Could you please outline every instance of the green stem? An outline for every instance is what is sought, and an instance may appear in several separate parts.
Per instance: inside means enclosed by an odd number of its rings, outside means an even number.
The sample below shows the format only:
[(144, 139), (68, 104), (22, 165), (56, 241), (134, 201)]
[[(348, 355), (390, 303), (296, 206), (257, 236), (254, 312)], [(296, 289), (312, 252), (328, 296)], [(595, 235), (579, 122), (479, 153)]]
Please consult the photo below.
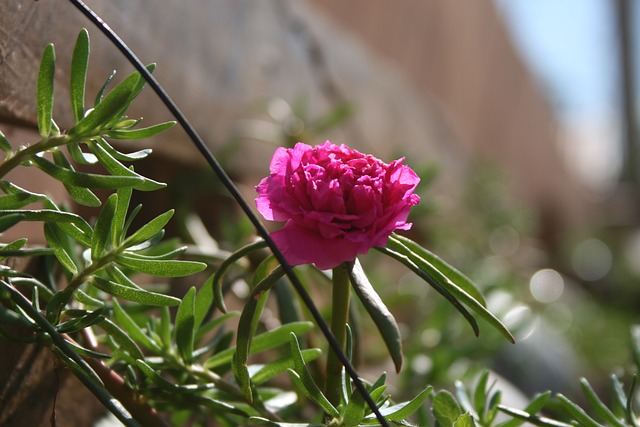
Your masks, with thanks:
[(71, 137), (67, 135), (59, 135), (61, 136), (51, 137), (42, 140), (35, 144), (19, 150), (5, 160), (0, 165), (0, 178), (3, 177), (16, 167), (38, 154), (57, 147), (71, 143), (76, 143), (81, 141), (78, 137)]
[[(349, 263), (343, 263), (333, 269), (332, 311), (331, 322), (331, 331), (343, 350), (345, 349), (347, 335), (346, 328), (348, 320), (350, 299), (349, 270)], [(335, 406), (340, 405), (342, 385), (342, 364), (334, 352), (332, 350), (328, 355), (327, 360), (325, 394), (329, 401)]]

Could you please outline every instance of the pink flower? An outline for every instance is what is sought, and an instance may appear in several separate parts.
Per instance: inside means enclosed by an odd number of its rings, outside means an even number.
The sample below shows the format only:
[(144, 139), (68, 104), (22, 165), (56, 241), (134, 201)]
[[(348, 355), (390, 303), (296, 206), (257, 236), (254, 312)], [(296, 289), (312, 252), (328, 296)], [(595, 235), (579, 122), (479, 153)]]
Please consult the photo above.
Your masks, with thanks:
[(403, 158), (387, 164), (372, 156), (363, 154), (344, 145), (338, 146), (327, 140), (324, 144), (314, 147), (298, 142), (293, 149), (277, 148), (270, 165), (271, 174), (260, 182), (256, 189), (259, 196), (256, 200), (258, 210), (267, 220), (286, 221), (286, 226), (270, 234), (290, 264), (297, 265), (313, 263), (320, 269), (329, 269), (337, 266), (342, 262), (355, 260), (357, 254), (366, 254), (371, 247), (385, 245), (390, 234), (397, 229), (408, 230), (412, 224), (406, 222), (411, 207), (421, 200), (413, 192), (420, 180), (413, 170), (402, 164)]

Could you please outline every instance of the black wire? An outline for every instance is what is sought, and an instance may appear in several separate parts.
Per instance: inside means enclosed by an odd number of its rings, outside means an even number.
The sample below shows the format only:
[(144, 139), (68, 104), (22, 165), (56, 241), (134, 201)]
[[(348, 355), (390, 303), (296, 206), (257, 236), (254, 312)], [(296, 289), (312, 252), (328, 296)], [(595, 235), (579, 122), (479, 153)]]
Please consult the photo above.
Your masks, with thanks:
[(107, 23), (80, 0), (68, 0), (84, 15), (114, 44), (127, 59), (140, 73), (184, 130), (227, 189), (253, 224), (257, 232), (265, 241), (278, 261), (282, 265), (287, 276), (320, 328), (330, 347), (334, 351), (358, 390), (383, 427), (391, 427), (381, 413), (360, 379), (358, 374), (332, 333), (309, 295), (280, 250), (275, 244), (265, 227), (251, 209), (249, 205), (194, 128), (164, 89), (133, 52), (115, 32), (109, 27)]

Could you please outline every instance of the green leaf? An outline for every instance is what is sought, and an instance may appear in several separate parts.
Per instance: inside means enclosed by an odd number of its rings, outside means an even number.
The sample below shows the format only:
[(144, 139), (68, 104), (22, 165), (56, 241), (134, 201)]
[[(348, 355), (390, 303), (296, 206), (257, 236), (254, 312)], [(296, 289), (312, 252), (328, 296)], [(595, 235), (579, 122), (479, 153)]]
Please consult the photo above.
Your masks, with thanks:
[(113, 129), (108, 132), (106, 136), (114, 139), (125, 140), (138, 140), (152, 137), (169, 129), (175, 125), (176, 121), (170, 121), (143, 128), (127, 130), (119, 129)]
[[(97, 207), (101, 205), (101, 201), (89, 189), (66, 183), (63, 184), (65, 188), (74, 201), (81, 205), (91, 207)], [(75, 170), (62, 151), (58, 150), (54, 150), (53, 153), (54, 163), (63, 168), (74, 172)]]
[[(299, 335), (303, 334), (313, 328), (313, 322), (302, 322), (284, 324), (274, 329), (255, 336), (251, 343), (250, 354), (255, 354), (263, 351), (272, 349), (289, 342), (291, 333)], [(204, 364), (205, 368), (210, 369), (227, 364), (232, 361), (235, 352), (235, 348), (230, 348), (219, 352), (210, 357)]]
[(78, 268), (72, 256), (68, 252), (59, 235), (59, 231), (55, 228), (55, 224), (46, 223), (44, 226), (45, 238), (49, 246), (54, 250), (54, 254), (62, 266), (71, 276), (75, 276), (78, 272)]
[(73, 333), (81, 330), (87, 327), (92, 326), (99, 323), (104, 320), (105, 316), (104, 315), (106, 311), (104, 308), (99, 308), (91, 312), (90, 312), (83, 316), (73, 319), (67, 321), (60, 324), (56, 326), (56, 330), (61, 334), (68, 333)]
[(462, 410), (451, 393), (445, 390), (440, 390), (435, 396), (433, 400), (433, 406), (432, 410), (435, 417), (439, 424), (443, 427), (453, 427), (455, 422), (462, 414)]
[(94, 107), (98, 105), (103, 100), (103, 96), (107, 88), (117, 73), (116, 70), (113, 70), (110, 75), (109, 75), (100, 89), (97, 93), (94, 102)]
[(277, 422), (269, 420), (265, 418), (253, 416), (248, 419), (251, 424), (252, 424), (270, 427), (326, 427), (326, 424), (301, 423), (293, 423)]
[(571, 401), (559, 392), (556, 396), (562, 407), (564, 407), (579, 424), (580, 426), (585, 427), (602, 427), (594, 420), (581, 408), (576, 404)]
[(98, 159), (91, 153), (86, 153), (80, 148), (80, 144), (73, 143), (66, 145), (67, 150), (72, 159), (79, 164), (88, 165), (92, 165), (97, 163)]
[(123, 165), (106, 150), (102, 146), (104, 144), (103, 140), (98, 143), (89, 141), (88, 146), (91, 151), (110, 174), (117, 176), (128, 176), (140, 178), (142, 181), (133, 187), (136, 189), (142, 191), (154, 191), (166, 187), (166, 184), (158, 182), (142, 176), (138, 174), (131, 169)]
[(515, 339), (508, 329), (490, 312), (477, 300), (463, 289), (453, 282), (432, 265), (398, 241), (390, 239), (389, 246), (406, 256), (423, 272), (420, 276), (426, 280), (433, 286), (436, 284), (445, 289), (457, 300), (465, 304), (502, 334), (506, 338), (511, 342), (515, 344)]
[(51, 134), (52, 126), (52, 116), (54, 100), (55, 55), (54, 44), (49, 44), (45, 49), (43, 53), (40, 65), (37, 84), (37, 101), (38, 123), (39, 132), (42, 137), (47, 137)]
[(475, 427), (475, 423), (470, 413), (466, 413), (462, 415), (454, 422), (453, 426), (456, 427)]
[(145, 149), (130, 153), (123, 153), (118, 151), (105, 141), (105, 140), (101, 138), (97, 140), (97, 144), (110, 155), (114, 158), (120, 161), (134, 161), (146, 158), (150, 154), (152, 153), (152, 149)]
[[(406, 419), (420, 409), (420, 408), (433, 391), (433, 387), (429, 386), (424, 389), (410, 401), (380, 409), (380, 414), (390, 421), (400, 421)], [(370, 415), (365, 419), (370, 420), (375, 420), (375, 415)]]
[(210, 276), (202, 285), (196, 296), (195, 302), (194, 325), (194, 329), (198, 330), (211, 309), (213, 298), (213, 289), (212, 284), (213, 276)]
[(514, 418), (530, 423), (537, 426), (548, 427), (574, 427), (574, 425), (565, 423), (547, 418), (543, 417), (535, 416), (523, 411), (507, 407), (501, 406), (498, 408), (503, 412)]
[(351, 395), (347, 402), (342, 415), (343, 425), (350, 426), (355, 426), (359, 425), (365, 414), (365, 409), (367, 405), (363, 397), (358, 390), (354, 390)]
[(175, 211), (172, 209), (155, 218), (143, 226), (125, 240), (123, 246), (128, 247), (139, 244), (149, 239), (162, 230), (165, 225), (169, 222)]
[(113, 247), (120, 247), (124, 237), (124, 233), (126, 232), (125, 226), (129, 205), (133, 190), (129, 187), (125, 188), (120, 188), (116, 190), (117, 198), (117, 203), (115, 208), (111, 230), (112, 242)]
[(28, 239), (24, 238), (22, 238), (9, 243), (0, 247), (0, 260), (2, 260), (6, 259), (6, 256), (3, 256), (4, 253), (16, 251), (20, 249), (27, 243)]
[[(273, 361), (271, 361), (262, 367), (251, 376), (251, 379), (254, 384), (259, 385), (288, 370), (294, 368), (294, 363), (293, 358), (290, 356)], [(322, 351), (316, 347), (311, 349), (305, 349), (301, 351), (302, 356), (305, 364), (318, 358), (322, 355)]]
[(86, 357), (100, 359), (110, 359), (111, 357), (110, 355), (85, 348), (74, 343), (70, 341), (66, 341), (67, 345), (68, 345), (77, 353), (81, 356)]
[[(252, 402), (253, 398), (251, 388), (250, 379), (247, 367), (247, 362), (250, 352), (251, 342), (254, 334), (261, 314), (271, 288), (276, 282), (280, 278), (284, 275), (284, 270), (280, 265), (255, 286), (248, 298), (239, 320), (237, 331), (237, 337), (236, 350), (232, 364), (235, 377), (237, 382), (247, 401)], [(261, 266), (268, 265), (268, 258), (267, 262), (263, 262)], [(262, 275), (256, 274), (258, 277)]]
[(175, 338), (178, 352), (186, 364), (190, 364), (193, 360), (194, 340), (194, 325), (195, 299), (196, 291), (195, 287), (191, 287), (182, 300), (177, 311), (175, 323)]
[(219, 310), (224, 313), (226, 312), (226, 308), (224, 304), (224, 299), (222, 291), (222, 279), (227, 272), (235, 262), (254, 251), (267, 247), (265, 240), (260, 240), (253, 243), (246, 245), (235, 252), (222, 262), (218, 269), (215, 273), (212, 281), (214, 290), (214, 303)]
[(119, 119), (121, 115), (129, 106), (139, 83), (140, 77), (139, 73), (135, 72), (130, 75), (114, 88), (69, 131), (69, 135), (89, 136), (94, 135), (98, 135), (102, 129), (115, 119)]
[(11, 145), (1, 130), (0, 132), (0, 150), (4, 151), (5, 153), (10, 154), (13, 152)]
[(0, 196), (0, 210), (11, 210), (18, 209), (30, 204), (40, 202), (44, 200), (41, 195), (25, 193), (14, 193)]
[(403, 254), (385, 247), (375, 247), (378, 251), (399, 261), (434, 288), (439, 293), (443, 296), (453, 305), (456, 310), (462, 314), (465, 319), (470, 325), (476, 335), (479, 335), (479, 329), (476, 320), (460, 302), (446, 289), (439, 284), (435, 279), (422, 269), (408, 257)]
[(128, 301), (136, 302), (140, 304), (154, 306), (175, 306), (179, 304), (180, 300), (174, 297), (145, 290), (133, 288), (121, 285), (117, 283), (95, 276), (90, 278), (89, 283), (101, 290), (109, 294)]
[(137, 272), (149, 274), (162, 277), (180, 277), (198, 273), (208, 266), (204, 263), (192, 261), (170, 260), (152, 260), (121, 254), (116, 258), (116, 262), (121, 265), (132, 269)]
[(105, 203), (99, 215), (94, 228), (91, 245), (91, 258), (94, 262), (100, 259), (108, 248), (110, 241), (110, 235), (115, 211), (117, 203), (117, 194), (112, 194)]
[[(97, 326), (104, 330), (113, 340), (116, 344), (134, 360), (139, 359), (143, 359), (144, 355), (136, 343), (132, 338), (131, 334), (124, 331), (117, 325), (107, 318)], [(114, 305), (114, 311), (115, 309), (115, 303)]]
[(135, 342), (150, 350), (157, 351), (162, 351), (158, 346), (148, 335), (129, 315), (115, 299), (113, 302), (113, 309), (114, 319), (128, 336)]
[(133, 187), (142, 182), (142, 178), (131, 176), (110, 176), (87, 173), (76, 172), (59, 166), (41, 157), (35, 156), (32, 160), (37, 167), (60, 182), (81, 187), (101, 189), (114, 189), (122, 187)]
[(25, 218), (25, 215), (18, 213), (11, 213), (13, 214), (0, 215), (0, 234), (20, 222)]
[(580, 383), (583, 393), (588, 401), (600, 418), (612, 426), (621, 427), (625, 427), (625, 423), (616, 417), (614, 413), (603, 403), (589, 383), (585, 378), (581, 378)]
[(408, 248), (433, 266), (451, 281), (456, 284), (483, 305), (486, 306), (486, 302), (484, 297), (471, 280), (462, 273), (436, 255), (429, 251), (410, 239), (406, 237), (393, 233), (389, 238), (396, 240)]
[(71, 105), (74, 117), (74, 123), (78, 123), (84, 116), (84, 105), (86, 77), (89, 59), (90, 43), (88, 31), (83, 28), (78, 35), (74, 48), (72, 58), (70, 72), (70, 91)]
[(480, 376), (476, 385), (474, 395), (474, 408), (475, 412), (479, 415), (483, 414), (487, 406), (486, 398), (487, 396), (487, 385), (489, 377), (489, 371), (485, 370)]
[(350, 280), (355, 292), (379, 330), (388, 349), (395, 366), (396, 372), (400, 372), (403, 359), (401, 335), (399, 328), (395, 319), (369, 281), (357, 258), (349, 270)]
[(327, 414), (335, 418), (339, 416), (339, 412), (329, 401), (316, 384), (308, 370), (304, 362), (297, 338), (292, 332), (290, 335), (290, 346), (295, 368), (295, 370), (288, 370), (290, 377), (303, 394), (320, 406)]

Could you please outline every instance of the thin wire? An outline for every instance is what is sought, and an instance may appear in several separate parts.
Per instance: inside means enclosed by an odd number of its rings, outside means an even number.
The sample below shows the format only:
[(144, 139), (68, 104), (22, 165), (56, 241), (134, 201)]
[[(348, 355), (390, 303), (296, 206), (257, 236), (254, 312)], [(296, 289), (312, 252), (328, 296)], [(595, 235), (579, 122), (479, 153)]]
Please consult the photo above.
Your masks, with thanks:
[(127, 59), (140, 73), (184, 130), (229, 192), (250, 220), (258, 233), (265, 241), (278, 261), (282, 265), (287, 276), (313, 317), (326, 338), (331, 349), (335, 352), (355, 386), (377, 418), (383, 427), (391, 427), (387, 421), (382, 415), (360, 379), (357, 372), (337, 341), (308, 293), (270, 236), (268, 231), (251, 209), (249, 205), (196, 131), (165, 90), (121, 38), (109, 27), (107, 23), (80, 0), (68, 0), (86, 17), (114, 44)]

